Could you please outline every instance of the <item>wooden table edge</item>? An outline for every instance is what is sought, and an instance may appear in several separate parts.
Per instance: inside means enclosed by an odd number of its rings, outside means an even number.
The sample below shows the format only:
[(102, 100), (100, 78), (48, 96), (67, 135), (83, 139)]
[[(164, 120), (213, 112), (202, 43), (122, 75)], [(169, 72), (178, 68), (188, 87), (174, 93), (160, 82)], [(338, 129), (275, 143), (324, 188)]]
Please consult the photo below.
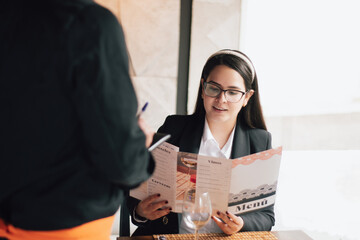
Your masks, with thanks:
[[(276, 236), (279, 240), (312, 240), (306, 233), (300, 230), (288, 230), (284, 231), (271, 231), (272, 234)], [(153, 236), (134, 236), (132, 237), (117, 237), (117, 240), (154, 240)]]

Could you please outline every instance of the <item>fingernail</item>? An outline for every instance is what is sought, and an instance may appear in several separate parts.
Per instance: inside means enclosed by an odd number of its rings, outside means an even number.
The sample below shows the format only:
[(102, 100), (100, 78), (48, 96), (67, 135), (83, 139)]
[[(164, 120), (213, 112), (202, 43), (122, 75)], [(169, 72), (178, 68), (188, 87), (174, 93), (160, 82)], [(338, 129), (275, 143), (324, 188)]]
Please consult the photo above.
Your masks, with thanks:
[(160, 194), (157, 194), (158, 197), (160, 197)]
[(217, 215), (220, 215), (220, 213), (221, 212), (217, 211)]
[(227, 216), (229, 213), (227, 210), (226, 212)]
[(168, 201), (166, 199), (165, 204), (168, 204)]

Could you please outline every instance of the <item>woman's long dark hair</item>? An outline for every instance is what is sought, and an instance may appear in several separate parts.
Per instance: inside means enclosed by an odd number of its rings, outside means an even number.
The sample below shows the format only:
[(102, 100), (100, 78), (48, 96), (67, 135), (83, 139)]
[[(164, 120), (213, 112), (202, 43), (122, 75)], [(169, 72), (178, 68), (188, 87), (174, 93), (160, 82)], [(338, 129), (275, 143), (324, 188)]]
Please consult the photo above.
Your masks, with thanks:
[[(219, 53), (209, 58), (206, 63), (203, 69), (201, 77), (205, 82), (209, 75), (214, 68), (219, 65), (224, 65), (238, 72), (243, 78), (245, 83), (246, 91), (253, 89), (254, 93), (249, 100), (246, 106), (241, 109), (238, 115), (238, 121), (244, 126), (251, 128), (258, 128), (267, 130), (262, 111), (262, 108), (260, 102), (258, 84), (256, 73), (254, 73), (254, 80), (252, 80), (252, 74), (251, 69), (248, 64), (242, 59), (234, 54), (228, 53)], [(194, 115), (203, 116), (205, 115), (205, 110), (202, 95), (203, 86), (200, 82), (196, 104), (195, 108)], [(234, 50), (230, 50), (226, 49), (227, 52), (230, 51), (237, 52), (247, 57), (246, 55), (238, 51)]]

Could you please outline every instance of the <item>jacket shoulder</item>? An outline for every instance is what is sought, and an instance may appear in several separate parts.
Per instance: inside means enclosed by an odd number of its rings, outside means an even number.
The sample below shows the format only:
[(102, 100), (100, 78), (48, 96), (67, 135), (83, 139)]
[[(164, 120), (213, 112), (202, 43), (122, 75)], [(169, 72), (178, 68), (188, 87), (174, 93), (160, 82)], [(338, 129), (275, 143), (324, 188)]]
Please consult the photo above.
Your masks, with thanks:
[(256, 146), (257, 149), (256, 152), (261, 151), (263, 151), (272, 148), (272, 138), (271, 133), (266, 130), (262, 129), (254, 128), (256, 129), (249, 129), (248, 131), (251, 144), (251, 146)]
[(191, 121), (192, 116), (190, 115), (168, 115), (163, 124), (159, 129), (158, 132), (165, 133), (170, 133), (168, 134), (179, 132)]
[(197, 125), (199, 118), (193, 115), (172, 115), (167, 117), (164, 123), (158, 130), (158, 132), (163, 133), (169, 134), (172, 136), (171, 137), (168, 142), (175, 145), (179, 146), (180, 142), (184, 138), (184, 134), (190, 132), (188, 131), (192, 131), (192, 128)]

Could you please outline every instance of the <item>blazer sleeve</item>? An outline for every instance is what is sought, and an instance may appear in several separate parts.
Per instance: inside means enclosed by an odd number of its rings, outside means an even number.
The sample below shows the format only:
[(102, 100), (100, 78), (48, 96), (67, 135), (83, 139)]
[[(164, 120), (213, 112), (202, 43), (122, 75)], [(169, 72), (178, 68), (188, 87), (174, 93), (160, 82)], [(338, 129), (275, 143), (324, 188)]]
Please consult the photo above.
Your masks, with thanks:
[(147, 225), (152, 221), (150, 220), (140, 222), (135, 220), (137, 219), (134, 219), (134, 215), (133, 215), (136, 208), (140, 201), (140, 200), (137, 199), (130, 196), (127, 196), (126, 201), (126, 206), (128, 207), (130, 216), (131, 216), (131, 220), (134, 225), (139, 226), (145, 226)]
[[(270, 231), (275, 222), (274, 206), (269, 206), (269, 207), (262, 209), (258, 211), (242, 214), (241, 216), (244, 222), (244, 225), (241, 231)], [(252, 153), (264, 151), (272, 148), (271, 139), (271, 134), (263, 129), (258, 131), (250, 131), (250, 144), (252, 149)]]
[[(73, 60), (72, 73), (72, 97), (79, 120), (79, 124), (82, 129), (83, 138), (85, 143), (83, 147), (91, 165), (96, 170), (97, 174), (118, 185), (131, 188), (136, 186), (147, 179), (153, 171), (154, 163), (145, 145), (145, 136), (138, 125), (136, 116), (137, 106), (137, 101), (132, 83), (129, 75), (127, 50), (122, 29), (117, 20), (109, 11), (93, 4), (84, 10), (79, 18), (74, 22), (73, 27), (69, 34), (69, 42)], [(79, 34), (85, 34), (89, 40), (84, 42)], [(78, 31), (81, 27), (82, 31)]]

